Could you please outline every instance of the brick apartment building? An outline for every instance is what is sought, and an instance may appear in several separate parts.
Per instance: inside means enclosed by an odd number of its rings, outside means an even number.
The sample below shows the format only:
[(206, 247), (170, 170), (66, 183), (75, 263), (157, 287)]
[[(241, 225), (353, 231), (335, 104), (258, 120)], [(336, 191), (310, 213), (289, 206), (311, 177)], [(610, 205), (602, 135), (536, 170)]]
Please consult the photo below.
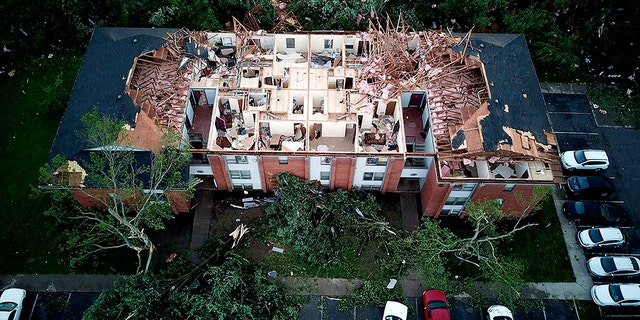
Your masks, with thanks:
[[(467, 201), (485, 198), (498, 199), (507, 213), (521, 208), (513, 195), (519, 191), (526, 195), (537, 185), (553, 184), (560, 177), (556, 145), (524, 36), (508, 34), (451, 34), (435, 31), (409, 31), (404, 27), (382, 29), (373, 27), (367, 32), (325, 32), (271, 33), (247, 30), (237, 21), (233, 32), (192, 32), (183, 30), (117, 28), (99, 28), (95, 30), (51, 151), (51, 156), (60, 155), (72, 161), (85, 156), (88, 148), (76, 135), (82, 128), (80, 117), (93, 110), (125, 120), (133, 142), (130, 147), (149, 151), (168, 128), (181, 134), (184, 146), (194, 155), (188, 170), (190, 176), (200, 178), (203, 186), (223, 190), (273, 190), (275, 174), (285, 171), (306, 179), (318, 181), (327, 189), (356, 187), (377, 192), (407, 192), (420, 194), (422, 212), (424, 216), (461, 215)], [(176, 203), (176, 211), (188, 210), (188, 205)]]

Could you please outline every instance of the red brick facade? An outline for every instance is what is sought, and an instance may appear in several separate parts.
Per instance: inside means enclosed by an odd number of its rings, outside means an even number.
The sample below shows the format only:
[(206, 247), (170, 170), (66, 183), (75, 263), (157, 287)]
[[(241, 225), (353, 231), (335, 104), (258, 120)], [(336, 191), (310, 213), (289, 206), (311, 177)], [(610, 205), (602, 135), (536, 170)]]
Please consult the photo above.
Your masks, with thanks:
[(388, 165), (383, 185), (381, 191), (382, 193), (389, 192), (396, 192), (397, 188), (404, 166), (405, 160), (402, 158), (391, 158)]
[(333, 159), (331, 182), (331, 188), (341, 188), (347, 190), (351, 190), (353, 183), (353, 177), (355, 169), (355, 158), (351, 157), (337, 157)]
[(435, 165), (432, 165), (429, 170), (427, 177), (421, 192), (421, 202), (423, 210), (422, 215), (427, 216), (438, 217), (445, 202), (452, 188), (451, 184), (439, 184), (437, 180), (437, 174)]
[(300, 178), (307, 179), (308, 177), (307, 162), (307, 157), (301, 156), (298, 157), (294, 156), (284, 157), (288, 159), (286, 164), (280, 164), (279, 157), (275, 156), (259, 156), (260, 169), (262, 174), (263, 191), (274, 190), (277, 184), (275, 179), (276, 175), (282, 172), (289, 172)]
[[(81, 206), (91, 208), (108, 209), (103, 203), (110, 203), (112, 200), (108, 197), (112, 190), (104, 189), (99, 189), (87, 188), (79, 189), (70, 189), (71, 193)], [(165, 192), (166, 199), (168, 199), (172, 206), (174, 214), (188, 212), (190, 211), (191, 196), (186, 191), (176, 190), (169, 190)]]
[(228, 176), (226, 164), (225, 160), (223, 155), (208, 155), (208, 160), (213, 172), (213, 177), (214, 175), (217, 185), (218, 189), (223, 190), (232, 191), (233, 189), (231, 182)]
[[(528, 185), (518, 184), (510, 191), (505, 191), (506, 184), (500, 183), (488, 183), (484, 184), (479, 184), (476, 190), (470, 200), (473, 201), (484, 199), (502, 199), (503, 202), (501, 207), (506, 216), (519, 216), (524, 209), (517, 200), (516, 195), (519, 192), (525, 199), (533, 194), (534, 185)], [(530, 213), (532, 208), (530, 208), (526, 214)]]

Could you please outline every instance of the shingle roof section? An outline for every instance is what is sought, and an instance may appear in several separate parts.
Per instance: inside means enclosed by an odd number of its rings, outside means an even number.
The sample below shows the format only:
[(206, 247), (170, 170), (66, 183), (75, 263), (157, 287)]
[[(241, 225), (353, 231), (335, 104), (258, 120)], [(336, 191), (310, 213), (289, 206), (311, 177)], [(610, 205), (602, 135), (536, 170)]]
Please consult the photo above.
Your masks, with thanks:
[[(472, 46), (466, 47), (466, 55), (478, 57), (483, 62), (487, 80), (491, 94), (489, 105), (490, 114), (479, 122), (482, 127), (483, 145), (485, 151), (496, 151), (501, 141), (513, 144), (509, 135), (502, 128), (507, 127), (519, 130), (531, 132), (538, 142), (547, 144), (547, 138), (545, 132), (552, 132), (551, 126), (546, 115), (546, 108), (524, 36), (519, 34), (472, 34), (471, 39)], [(453, 49), (459, 52), (463, 52), (466, 44), (462, 43)]]
[(99, 113), (118, 119), (122, 119), (134, 128), (136, 116), (139, 109), (125, 92), (126, 80), (135, 58), (142, 53), (158, 48), (165, 42), (166, 33), (176, 31), (172, 29), (128, 28), (96, 28), (89, 43), (85, 57), (50, 152), (50, 160), (57, 155), (61, 155), (67, 159), (73, 159), (79, 152), (88, 147), (77, 134), (83, 131), (81, 117), (95, 108)]

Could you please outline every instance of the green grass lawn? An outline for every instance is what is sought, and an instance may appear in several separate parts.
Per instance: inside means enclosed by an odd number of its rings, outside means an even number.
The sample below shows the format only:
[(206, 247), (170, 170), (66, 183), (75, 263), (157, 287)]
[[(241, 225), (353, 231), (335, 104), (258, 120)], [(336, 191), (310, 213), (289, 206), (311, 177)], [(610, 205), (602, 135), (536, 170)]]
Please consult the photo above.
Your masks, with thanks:
[(506, 246), (510, 255), (521, 259), (526, 263), (525, 281), (530, 282), (573, 282), (575, 279), (569, 259), (568, 254), (553, 201), (550, 197), (542, 203), (541, 210), (530, 217), (530, 221), (538, 223), (538, 225), (515, 233), (510, 246)]
[(0, 90), (4, 122), (0, 130), (2, 143), (0, 149), (3, 156), (0, 165), (0, 170), (3, 183), (0, 189), (0, 205), (3, 209), (0, 214), (0, 240), (4, 249), (2, 261), (0, 265), (0, 274), (27, 273), (61, 273), (68, 272), (67, 266), (60, 263), (62, 257), (56, 244), (57, 235), (50, 220), (41, 214), (48, 204), (30, 198), (31, 188), (37, 184), (39, 168), (46, 163), (51, 146), (61, 115), (60, 111), (50, 112), (46, 104), (51, 96), (53, 86), (57, 78), (62, 79), (55, 91), (66, 92), (63, 96), (68, 97), (77, 75), (81, 61), (81, 57), (55, 57), (51, 59), (43, 58), (33, 61), (25, 68), (16, 70), (15, 76), (6, 78), (0, 82)]

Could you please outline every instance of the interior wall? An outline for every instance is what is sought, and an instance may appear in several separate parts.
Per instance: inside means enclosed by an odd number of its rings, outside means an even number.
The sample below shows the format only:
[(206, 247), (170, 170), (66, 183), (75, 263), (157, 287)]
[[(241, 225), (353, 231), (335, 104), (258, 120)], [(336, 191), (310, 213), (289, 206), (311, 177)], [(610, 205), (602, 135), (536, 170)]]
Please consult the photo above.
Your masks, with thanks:
[(333, 47), (326, 50), (342, 50), (343, 44), (343, 36), (339, 35), (311, 35), (311, 48), (312, 52), (321, 52), (325, 50), (324, 45), (325, 40), (333, 40)]
[(278, 121), (271, 121), (273, 122), (269, 122), (269, 126), (271, 135), (279, 134), (282, 135), (289, 136), (293, 136), (294, 134), (294, 123), (290, 122)]
[(342, 123), (338, 123), (326, 122), (322, 124), (322, 136), (325, 137), (345, 137), (346, 131), (346, 123), (340, 122)]
[[(278, 35), (276, 38), (276, 48), (278, 52), (285, 52), (293, 50), (299, 52), (306, 52), (308, 49), (308, 35), (303, 35), (288, 34), (284, 35)], [(287, 48), (286, 43), (287, 38), (295, 38), (295, 48)]]

